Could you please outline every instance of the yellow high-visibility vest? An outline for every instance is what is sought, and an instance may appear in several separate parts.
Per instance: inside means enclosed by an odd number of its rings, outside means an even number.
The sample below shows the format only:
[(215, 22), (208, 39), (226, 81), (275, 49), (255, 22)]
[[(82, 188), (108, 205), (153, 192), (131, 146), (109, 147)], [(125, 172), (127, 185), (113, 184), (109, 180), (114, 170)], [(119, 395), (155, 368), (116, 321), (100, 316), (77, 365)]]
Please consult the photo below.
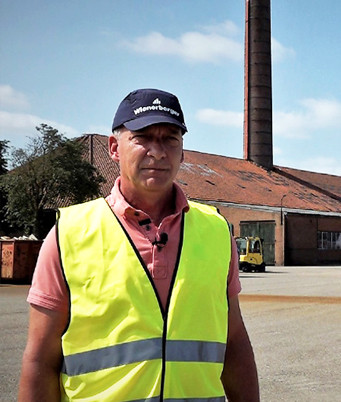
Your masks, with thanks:
[(70, 292), (70, 319), (68, 327), (62, 337), (62, 344), (64, 360), (61, 375), (62, 401), (134, 402), (141, 401), (184, 401), (225, 402), (223, 387), (220, 380), (224, 362), (227, 334), (228, 305), (227, 298), (227, 279), (231, 255), (229, 230), (226, 220), (212, 207), (190, 201), (190, 210), (184, 214), (178, 257), (166, 309), (163, 308), (149, 272), (130, 238), (104, 199), (100, 198), (86, 203), (61, 209), (57, 225), (61, 262)]

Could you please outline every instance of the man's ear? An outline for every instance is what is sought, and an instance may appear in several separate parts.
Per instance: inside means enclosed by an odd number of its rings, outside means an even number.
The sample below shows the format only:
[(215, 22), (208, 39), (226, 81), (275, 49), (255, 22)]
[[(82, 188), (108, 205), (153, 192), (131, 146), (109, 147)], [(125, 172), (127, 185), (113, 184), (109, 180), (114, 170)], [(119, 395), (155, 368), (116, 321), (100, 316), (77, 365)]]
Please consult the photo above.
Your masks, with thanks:
[(181, 162), (181, 163), (184, 162), (184, 151), (182, 151)]
[(118, 143), (118, 141), (116, 137), (112, 135), (110, 135), (109, 138), (109, 152), (110, 156), (114, 161), (119, 162)]

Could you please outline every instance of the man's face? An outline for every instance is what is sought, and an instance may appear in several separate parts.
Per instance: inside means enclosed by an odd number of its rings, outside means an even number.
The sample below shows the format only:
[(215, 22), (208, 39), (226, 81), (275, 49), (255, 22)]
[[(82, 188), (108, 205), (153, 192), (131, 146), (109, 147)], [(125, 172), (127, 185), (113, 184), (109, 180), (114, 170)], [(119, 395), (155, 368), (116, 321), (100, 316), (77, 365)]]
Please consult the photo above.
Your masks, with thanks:
[(183, 142), (181, 129), (174, 125), (170, 124), (154, 124), (140, 131), (133, 132), (123, 128), (118, 139), (112, 139), (110, 145), (111, 154), (113, 159), (120, 163), (121, 179), (121, 190), (124, 195), (129, 197), (140, 196), (147, 196), (153, 192), (157, 192), (160, 196), (166, 195), (171, 190), (173, 181), (178, 171), (183, 158)]

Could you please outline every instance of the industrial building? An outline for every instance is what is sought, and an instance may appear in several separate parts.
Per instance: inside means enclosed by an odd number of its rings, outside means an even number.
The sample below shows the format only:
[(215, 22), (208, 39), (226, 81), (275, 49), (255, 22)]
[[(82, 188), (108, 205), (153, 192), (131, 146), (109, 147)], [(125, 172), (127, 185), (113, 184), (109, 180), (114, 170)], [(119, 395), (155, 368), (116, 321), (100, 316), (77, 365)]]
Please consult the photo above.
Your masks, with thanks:
[[(270, 170), (248, 160), (185, 150), (184, 159), (177, 177), (177, 182), (189, 198), (216, 206), (229, 222), (235, 236), (244, 236), (257, 235), (264, 240), (266, 264), (271, 265), (328, 265), (341, 263), (341, 177), (276, 166)], [(119, 167), (108, 155), (108, 136), (96, 134), (88, 134), (80, 138), (87, 150), (87, 156), (89, 160), (106, 180), (101, 189), (103, 197), (108, 195), (115, 180), (119, 173)]]

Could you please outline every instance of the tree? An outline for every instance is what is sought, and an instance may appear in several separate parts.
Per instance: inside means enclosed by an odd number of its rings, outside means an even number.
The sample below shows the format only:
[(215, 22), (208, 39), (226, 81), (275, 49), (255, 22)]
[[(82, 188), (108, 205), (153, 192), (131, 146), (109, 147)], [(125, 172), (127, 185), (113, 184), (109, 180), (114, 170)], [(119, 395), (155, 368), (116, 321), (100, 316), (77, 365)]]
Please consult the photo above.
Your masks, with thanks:
[(7, 159), (6, 154), (8, 150), (8, 145), (9, 141), (5, 140), (0, 140), (0, 176), (6, 173), (7, 171)]
[(7, 167), (8, 163), (7, 162), (7, 157), (8, 145), (9, 141), (5, 140), (0, 140), (0, 234), (4, 233), (7, 229), (8, 231), (8, 226), (5, 222), (5, 216), (4, 218), (5, 210), (5, 206), (7, 202), (7, 199), (6, 194), (3, 188), (2, 187), (2, 182), (1, 177), (8, 171)]
[(14, 169), (6, 174), (3, 186), (7, 194), (6, 219), (10, 222), (23, 230), (25, 234), (33, 233), (39, 238), (44, 237), (48, 228), (44, 227), (44, 217), (46, 210), (55, 208), (59, 201), (66, 200), (68, 204), (77, 203), (99, 196), (100, 184), (105, 180), (98, 173), (96, 168), (83, 158), (83, 146), (79, 141), (67, 139), (54, 128), (42, 123), (37, 129), (39, 133), (38, 137), (30, 138), (28, 146), (24, 149), (20, 148), (15, 150), (12, 155), (12, 164)]

